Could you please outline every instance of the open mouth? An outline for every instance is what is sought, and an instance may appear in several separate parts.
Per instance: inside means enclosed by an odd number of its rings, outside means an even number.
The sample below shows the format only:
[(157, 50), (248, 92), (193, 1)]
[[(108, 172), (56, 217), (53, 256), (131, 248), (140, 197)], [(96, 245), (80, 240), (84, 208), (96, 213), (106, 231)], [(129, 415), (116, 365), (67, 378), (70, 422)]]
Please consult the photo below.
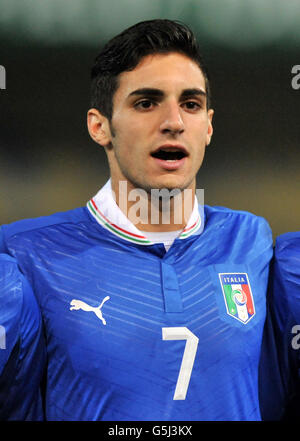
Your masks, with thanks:
[(161, 160), (168, 161), (177, 161), (182, 159), (187, 156), (186, 152), (180, 149), (174, 149), (164, 148), (162, 147), (150, 155), (153, 157)]

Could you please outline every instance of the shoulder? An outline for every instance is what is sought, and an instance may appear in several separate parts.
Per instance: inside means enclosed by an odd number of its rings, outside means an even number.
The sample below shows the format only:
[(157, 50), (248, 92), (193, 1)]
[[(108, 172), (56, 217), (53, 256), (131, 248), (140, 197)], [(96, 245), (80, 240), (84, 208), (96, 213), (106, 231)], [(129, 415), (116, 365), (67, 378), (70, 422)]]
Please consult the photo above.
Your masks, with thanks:
[(16, 261), (13, 257), (0, 253), (0, 372), (0, 420), (42, 420), (43, 414), (39, 394), (39, 386), (45, 362), (45, 349), (43, 337), (41, 314), (32, 290), (24, 276), (20, 271)]
[[(3, 298), (13, 295), (14, 297), (14, 301), (16, 301), (16, 298), (21, 291), (22, 285), (23, 277), (18, 268), (16, 260), (12, 257), (8, 255), (0, 253), (0, 297), (3, 301)], [(13, 294), (7, 294), (11, 292)]]
[[(23, 285), (24, 281), (24, 277), (19, 270), (15, 259), (10, 256), (0, 254), (0, 302), (1, 306), (0, 311), (1, 334), (0, 349), (7, 349), (4, 351), (0, 351), (0, 374), (8, 359), (13, 348), (19, 340), (21, 336), (23, 315), (24, 293), (24, 289)], [(26, 287), (26, 296), (29, 294)]]
[(204, 206), (205, 218), (206, 226), (212, 226), (215, 228), (219, 228), (236, 231), (239, 230), (240, 233), (251, 234), (260, 234), (265, 235), (267, 239), (273, 241), (271, 229), (266, 219), (249, 212), (241, 210), (234, 210), (226, 207), (218, 206)]
[(6, 276), (8, 273), (10, 276), (16, 276), (18, 273), (17, 268), (17, 264), (14, 258), (6, 254), (0, 253), (0, 284), (4, 284), (7, 277)]
[(28, 320), (28, 324), (32, 325), (35, 320), (39, 321), (40, 313), (31, 287), (19, 268), (16, 260), (14, 257), (0, 253), (0, 300), (1, 304), (0, 313), (0, 321), (3, 326), (7, 322), (7, 329), (14, 328), (14, 333), (17, 329), (21, 329), (24, 324), (24, 319)]
[(285, 303), (288, 305), (289, 311), (294, 317), (296, 322), (299, 323), (300, 313), (299, 296), (300, 298), (300, 267), (299, 263), (300, 259), (300, 232), (293, 232), (289, 233), (286, 233), (277, 237), (276, 242), (274, 256), (274, 265), (273, 270), (274, 274), (273, 289), (275, 298), (280, 307)]
[(232, 219), (234, 220), (239, 219), (245, 221), (250, 220), (258, 222), (263, 222), (267, 223), (267, 221), (262, 217), (250, 212), (242, 210), (235, 210), (227, 207), (219, 206), (211, 206), (205, 205), (204, 207), (205, 213), (208, 217), (217, 216), (221, 218), (227, 219)]
[(28, 233), (51, 228), (62, 225), (74, 225), (78, 224), (82, 222), (88, 222), (90, 218), (88, 211), (85, 206), (68, 211), (56, 213), (49, 216), (46, 216), (29, 219), (20, 220), (6, 225), (2, 225), (0, 229), (0, 251), (6, 251), (5, 244), (6, 240), (12, 237), (17, 236)]
[(205, 215), (204, 222), (204, 228), (199, 238), (203, 243), (207, 243), (213, 256), (238, 262), (252, 262), (252, 264), (260, 266), (261, 264), (268, 265), (273, 255), (273, 241), (272, 232), (267, 221), (263, 218), (246, 211), (234, 210), (224, 207), (212, 207), (206, 206), (204, 210)]
[(16, 260), (11, 256), (4, 254), (0, 254), (0, 297), (1, 305), (0, 312), (1, 324), (7, 321), (11, 323), (14, 319), (19, 327), (19, 314), (21, 316), (24, 292), (24, 287), (26, 295), (28, 294), (28, 288), (24, 286), (25, 282), (25, 278), (19, 269)]
[(293, 255), (298, 255), (300, 258), (300, 231), (296, 232), (292, 232), (286, 233), (281, 235), (276, 238), (275, 251), (275, 255), (277, 258), (282, 257), (287, 257)]
[(274, 259), (275, 277), (287, 286), (291, 287), (292, 286), (297, 287), (298, 292), (300, 289), (300, 267), (299, 263), (300, 259), (300, 232), (293, 232), (289, 233), (286, 233), (277, 237), (275, 247)]

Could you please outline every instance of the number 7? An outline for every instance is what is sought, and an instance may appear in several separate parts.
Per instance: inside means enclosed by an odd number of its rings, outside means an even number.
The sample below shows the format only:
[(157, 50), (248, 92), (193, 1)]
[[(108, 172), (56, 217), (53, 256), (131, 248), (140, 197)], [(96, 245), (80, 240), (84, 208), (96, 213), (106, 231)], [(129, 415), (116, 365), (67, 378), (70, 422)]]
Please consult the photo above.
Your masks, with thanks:
[(162, 340), (186, 340), (186, 343), (177, 382), (173, 400), (185, 400), (193, 367), (194, 363), (199, 339), (186, 327), (170, 327), (166, 328), (162, 328)]

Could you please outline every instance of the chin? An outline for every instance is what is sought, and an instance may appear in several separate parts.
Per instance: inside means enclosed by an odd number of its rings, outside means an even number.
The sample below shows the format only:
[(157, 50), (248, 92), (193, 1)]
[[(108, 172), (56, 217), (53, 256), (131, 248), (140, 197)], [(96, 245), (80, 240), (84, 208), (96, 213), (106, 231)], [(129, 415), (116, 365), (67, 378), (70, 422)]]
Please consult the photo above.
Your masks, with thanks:
[(185, 176), (165, 175), (164, 176), (150, 177), (147, 180), (143, 179), (131, 179), (130, 181), (135, 188), (139, 188), (145, 190), (149, 194), (151, 194), (151, 190), (159, 190), (166, 189), (170, 191), (178, 189), (178, 190), (182, 191), (188, 188), (191, 188), (191, 184), (193, 183), (193, 178), (189, 179), (188, 180)]
[(191, 183), (191, 181), (189, 181), (185, 178), (179, 178), (174, 176), (173, 178), (168, 177), (165, 179), (157, 180), (157, 184), (156, 187), (152, 187), (155, 188), (160, 189), (165, 188), (169, 190), (169, 191), (173, 190), (178, 189), (182, 191), (189, 187)]

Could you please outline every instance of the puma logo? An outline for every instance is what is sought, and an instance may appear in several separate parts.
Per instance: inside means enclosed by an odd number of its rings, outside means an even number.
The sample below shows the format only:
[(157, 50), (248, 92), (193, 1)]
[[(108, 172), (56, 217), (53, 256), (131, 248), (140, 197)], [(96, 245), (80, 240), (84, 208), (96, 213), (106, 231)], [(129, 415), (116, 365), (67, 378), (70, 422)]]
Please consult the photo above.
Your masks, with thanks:
[(71, 307), (70, 306), (70, 310), (77, 310), (90, 311), (94, 312), (98, 318), (102, 321), (103, 325), (106, 325), (106, 321), (103, 317), (101, 310), (102, 307), (105, 302), (111, 298), (107, 296), (106, 296), (98, 307), (93, 307), (80, 300), (73, 299), (70, 303)]

